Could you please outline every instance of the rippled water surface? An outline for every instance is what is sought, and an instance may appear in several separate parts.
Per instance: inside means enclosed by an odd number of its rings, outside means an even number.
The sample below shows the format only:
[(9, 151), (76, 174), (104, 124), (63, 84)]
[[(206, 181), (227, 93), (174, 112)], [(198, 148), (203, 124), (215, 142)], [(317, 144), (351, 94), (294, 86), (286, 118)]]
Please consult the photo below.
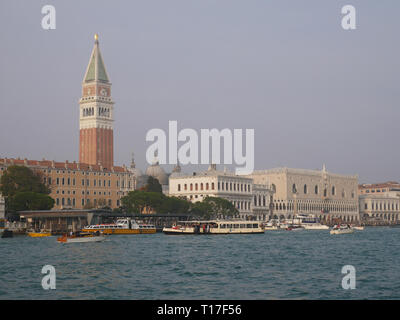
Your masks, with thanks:
[[(379, 227), (344, 235), (330, 235), (328, 231), (268, 231), (264, 234), (254, 235), (242, 235), (168, 236), (163, 234), (112, 236), (102, 243), (58, 244), (55, 237), (37, 238), (19, 236), (9, 239), (0, 239), (0, 299), (400, 299), (400, 228)], [(341, 269), (344, 265), (353, 265), (356, 269), (356, 290), (343, 290), (341, 284), (342, 278)], [(56, 268), (56, 290), (43, 290), (41, 284), (42, 277), (41, 268), (48, 264)]]

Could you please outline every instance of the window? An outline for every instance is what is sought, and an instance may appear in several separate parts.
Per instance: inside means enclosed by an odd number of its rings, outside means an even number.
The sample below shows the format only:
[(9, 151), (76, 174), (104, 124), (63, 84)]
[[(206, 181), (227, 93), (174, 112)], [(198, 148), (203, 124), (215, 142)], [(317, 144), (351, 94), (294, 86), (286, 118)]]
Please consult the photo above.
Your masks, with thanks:
[(292, 187), (292, 193), (297, 193), (297, 189), (295, 184), (293, 184)]
[(307, 186), (305, 183), (304, 188), (304, 194), (307, 194)]
[(318, 185), (315, 185), (315, 194), (319, 195), (318, 194)]
[(178, 191), (181, 191), (181, 186), (182, 185), (178, 184)]
[(336, 186), (332, 186), (332, 194), (334, 197), (335, 194), (335, 190), (336, 192), (335, 187)]
[(214, 190), (214, 183), (211, 184), (211, 189)]

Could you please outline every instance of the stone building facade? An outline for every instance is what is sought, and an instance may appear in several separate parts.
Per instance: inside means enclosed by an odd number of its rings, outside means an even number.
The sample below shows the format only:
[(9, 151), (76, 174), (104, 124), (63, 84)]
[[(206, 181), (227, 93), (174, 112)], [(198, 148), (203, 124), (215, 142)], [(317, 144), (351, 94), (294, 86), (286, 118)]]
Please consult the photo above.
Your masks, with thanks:
[(110, 168), (105, 168), (98, 165), (91, 165), (72, 162), (58, 162), (45, 160), (39, 161), (34, 160), (8, 159), (0, 159), (0, 177), (10, 165), (20, 165), (28, 167), (41, 177), (43, 183), (49, 187), (51, 191), (50, 195), (55, 201), (54, 209), (82, 209), (86, 207), (100, 207), (107, 206), (111, 208), (116, 208), (120, 206), (120, 199), (131, 191), (135, 190), (136, 182), (136, 175), (126, 167), (114, 166)]
[(400, 220), (400, 195), (396, 192), (386, 192), (382, 194), (361, 194), (359, 197), (360, 213), (361, 219), (379, 222), (398, 223)]
[[(209, 170), (201, 172), (195, 172), (191, 175), (180, 173), (172, 174), (169, 178), (169, 196), (183, 197), (193, 202), (201, 201), (208, 196), (213, 197), (220, 197), (230, 201), (238, 210), (241, 218), (255, 218), (263, 221), (269, 214), (269, 205), (271, 198), (271, 190), (264, 185), (260, 185), (254, 186), (252, 178), (241, 176), (225, 171), (218, 171), (214, 165), (211, 165)], [(257, 206), (254, 205), (255, 195), (257, 199)], [(258, 199), (261, 199), (260, 203)]]
[(340, 219), (344, 221), (358, 221), (359, 217), (358, 196), (357, 192), (358, 182), (358, 177), (336, 174), (328, 172), (324, 166), (322, 170), (312, 170), (281, 168), (259, 171), (255, 171), (247, 177), (254, 179), (254, 183), (271, 185), (272, 190), (275, 191), (273, 199), (273, 218), (288, 219), (292, 218), (295, 213), (302, 213), (313, 214), (323, 220)]

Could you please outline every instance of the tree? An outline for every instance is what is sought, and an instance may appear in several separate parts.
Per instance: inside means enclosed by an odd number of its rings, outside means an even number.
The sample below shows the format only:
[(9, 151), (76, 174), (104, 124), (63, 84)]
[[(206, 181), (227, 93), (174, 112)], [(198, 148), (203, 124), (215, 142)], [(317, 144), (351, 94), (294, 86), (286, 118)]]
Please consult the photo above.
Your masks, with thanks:
[(174, 197), (168, 197), (162, 193), (156, 192), (150, 192), (139, 190), (134, 190), (136, 191), (129, 192), (127, 196), (123, 197), (121, 200), (122, 205), (122, 209), (124, 212), (137, 213), (142, 213), (146, 209), (154, 212), (161, 213), (188, 213), (190, 206), (190, 202)]
[(50, 194), (50, 190), (47, 186), (42, 183), (41, 177), (33, 172), (30, 168), (23, 166), (18, 166), (15, 165), (8, 167), (2, 176), (0, 182), (0, 190), (3, 195), (7, 197), (12, 197), (18, 192), (32, 192), (46, 194)]
[(207, 197), (201, 202), (195, 203), (192, 207), (192, 213), (194, 214), (201, 215), (203, 218), (208, 219), (217, 218), (222, 216), (225, 217), (231, 217), (239, 214), (239, 212), (230, 201), (222, 198), (216, 197)]
[(205, 201), (200, 202), (200, 201), (192, 204), (190, 209), (190, 213), (193, 215), (206, 220), (211, 219), (212, 216), (213, 218), (213, 209), (211, 205), (211, 204), (203, 202)]
[(10, 211), (38, 210), (47, 210), (51, 209), (54, 205), (54, 200), (49, 196), (45, 194), (38, 193), (32, 192), (17, 192), (10, 202), (9, 206)]
[(54, 200), (47, 195), (50, 194), (50, 189), (43, 183), (40, 175), (33, 172), (30, 168), (23, 166), (9, 166), (2, 176), (0, 182), (0, 191), (6, 199), (6, 205), (7, 211), (36, 210), (46, 210), (51, 209), (54, 205)]
[(149, 176), (147, 182), (147, 184), (140, 190), (150, 192), (155, 192), (162, 193), (162, 187), (158, 180), (158, 179), (155, 178), (151, 176)]

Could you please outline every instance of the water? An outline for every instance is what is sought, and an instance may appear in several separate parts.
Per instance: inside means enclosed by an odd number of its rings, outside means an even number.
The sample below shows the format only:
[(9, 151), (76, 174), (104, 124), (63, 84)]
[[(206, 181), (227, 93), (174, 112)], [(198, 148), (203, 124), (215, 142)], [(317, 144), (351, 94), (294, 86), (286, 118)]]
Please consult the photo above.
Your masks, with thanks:
[[(9, 239), (0, 239), (0, 299), (245, 299), (400, 299), (400, 228), (376, 227), (346, 235), (330, 235), (328, 231), (268, 231), (264, 234), (254, 235), (242, 235), (168, 236), (163, 234), (112, 236), (102, 243), (60, 244), (56, 242), (56, 237), (34, 238), (19, 236)], [(42, 277), (41, 270), (46, 263), (56, 267), (56, 290), (43, 290), (41, 284)], [(344, 265), (353, 265), (356, 269), (356, 290), (343, 290), (341, 284), (342, 278), (341, 269)]]

